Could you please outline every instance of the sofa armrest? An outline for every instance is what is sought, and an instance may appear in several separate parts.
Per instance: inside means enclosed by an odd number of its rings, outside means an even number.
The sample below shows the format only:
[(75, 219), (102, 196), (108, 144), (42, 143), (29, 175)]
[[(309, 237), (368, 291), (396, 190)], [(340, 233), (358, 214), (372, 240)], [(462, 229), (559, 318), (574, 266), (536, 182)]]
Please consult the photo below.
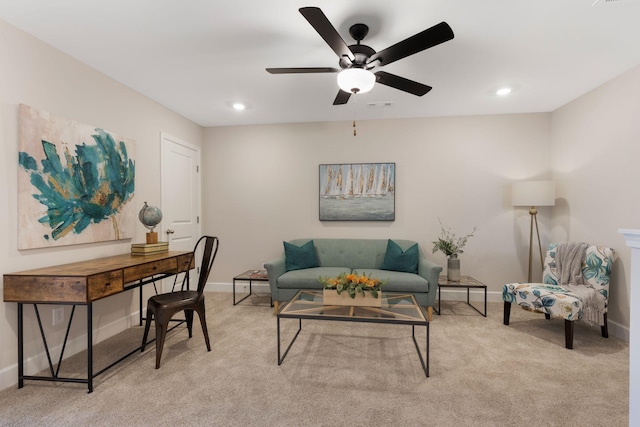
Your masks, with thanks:
[(284, 255), (279, 258), (264, 263), (264, 266), (267, 271), (271, 294), (273, 301), (279, 301), (278, 296), (278, 292), (277, 281), (280, 276), (286, 272), (286, 268), (285, 259)]
[(437, 290), (438, 278), (440, 274), (443, 269), (443, 267), (431, 261), (421, 257), (419, 260), (418, 269), (418, 274), (422, 277), (426, 279), (429, 283), (428, 293), (433, 296), (428, 299), (435, 302), (435, 297)]

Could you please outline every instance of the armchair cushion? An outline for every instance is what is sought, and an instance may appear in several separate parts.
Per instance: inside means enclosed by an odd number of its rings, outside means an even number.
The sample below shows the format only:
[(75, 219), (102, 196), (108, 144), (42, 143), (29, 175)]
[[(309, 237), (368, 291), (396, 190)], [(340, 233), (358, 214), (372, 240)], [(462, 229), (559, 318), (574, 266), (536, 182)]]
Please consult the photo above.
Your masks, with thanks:
[(571, 321), (580, 319), (582, 315), (582, 301), (578, 296), (573, 294), (563, 287), (555, 285), (530, 283), (512, 283), (504, 286), (503, 293), (503, 298), (506, 302), (515, 303), (523, 307), (547, 314), (554, 317), (560, 317)]

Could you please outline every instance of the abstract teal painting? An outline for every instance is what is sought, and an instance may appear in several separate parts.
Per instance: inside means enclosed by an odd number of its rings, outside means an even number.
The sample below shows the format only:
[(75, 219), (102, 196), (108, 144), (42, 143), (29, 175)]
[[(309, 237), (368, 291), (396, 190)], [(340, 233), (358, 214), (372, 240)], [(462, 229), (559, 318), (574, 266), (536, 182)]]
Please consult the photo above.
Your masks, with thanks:
[(99, 128), (68, 119), (61, 118), (25, 105), (20, 105), (19, 164), (18, 249), (28, 249), (133, 238), (136, 213), (132, 202), (135, 186), (135, 143), (131, 139), (123, 138)]

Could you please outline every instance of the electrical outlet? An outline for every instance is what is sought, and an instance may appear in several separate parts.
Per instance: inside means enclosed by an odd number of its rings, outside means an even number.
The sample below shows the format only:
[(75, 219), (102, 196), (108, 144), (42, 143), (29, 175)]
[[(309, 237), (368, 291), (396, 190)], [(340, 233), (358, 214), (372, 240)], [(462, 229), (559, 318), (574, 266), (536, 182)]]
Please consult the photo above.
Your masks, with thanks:
[(54, 308), (52, 311), (52, 325), (56, 325), (60, 323), (64, 322), (64, 308), (62, 307), (57, 307), (59, 308)]

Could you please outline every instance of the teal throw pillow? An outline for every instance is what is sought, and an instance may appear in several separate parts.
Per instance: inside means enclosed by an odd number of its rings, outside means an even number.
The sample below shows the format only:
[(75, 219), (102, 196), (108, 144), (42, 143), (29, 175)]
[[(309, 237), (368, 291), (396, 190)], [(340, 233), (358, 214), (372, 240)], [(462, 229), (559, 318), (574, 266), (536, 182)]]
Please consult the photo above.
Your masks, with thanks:
[(419, 251), (417, 243), (412, 246), (405, 251), (396, 243), (389, 239), (385, 256), (385, 257), (380, 269), (385, 270), (414, 273), (418, 272)]
[(319, 265), (313, 241), (311, 240), (300, 247), (284, 241), (285, 261), (285, 266), (287, 271), (303, 269), (307, 268), (318, 267)]

